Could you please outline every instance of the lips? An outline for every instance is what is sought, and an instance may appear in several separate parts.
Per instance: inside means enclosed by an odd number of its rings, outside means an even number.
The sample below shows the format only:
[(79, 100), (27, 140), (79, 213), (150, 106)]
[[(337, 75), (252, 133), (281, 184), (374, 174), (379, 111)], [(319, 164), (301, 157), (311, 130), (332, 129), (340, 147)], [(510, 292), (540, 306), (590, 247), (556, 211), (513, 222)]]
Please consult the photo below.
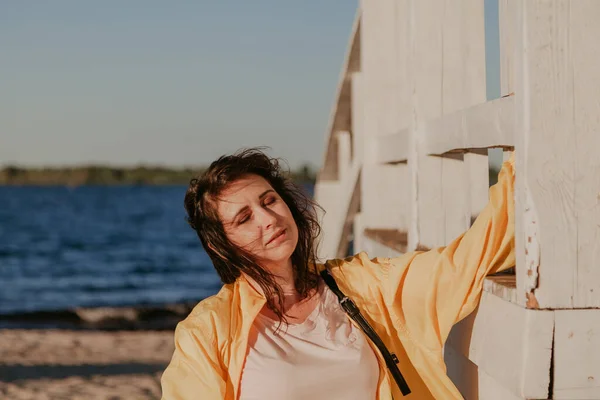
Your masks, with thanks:
[(274, 242), (278, 239), (282, 237), (286, 232), (286, 229), (281, 229), (277, 231), (273, 235), (268, 241), (266, 245), (268, 245)]

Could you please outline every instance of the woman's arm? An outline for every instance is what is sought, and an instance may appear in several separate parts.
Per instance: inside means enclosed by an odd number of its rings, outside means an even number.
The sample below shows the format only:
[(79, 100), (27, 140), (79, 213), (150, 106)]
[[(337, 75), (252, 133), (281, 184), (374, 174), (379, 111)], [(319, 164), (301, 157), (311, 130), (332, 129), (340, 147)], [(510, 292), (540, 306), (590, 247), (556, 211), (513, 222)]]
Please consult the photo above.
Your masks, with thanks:
[(370, 261), (380, 264), (375, 270), (380, 269), (384, 276), (380, 276), (386, 297), (403, 325), (413, 337), (435, 348), (443, 346), (452, 326), (472, 312), (479, 302), (485, 276), (515, 266), (514, 238), (514, 154), (510, 160), (504, 163), (499, 175), (498, 183), (489, 189), (489, 201), (470, 229), (445, 247), (435, 249), (425, 252), (416, 252), (383, 261), (377, 259)]
[(162, 400), (190, 400), (194, 399), (221, 400), (225, 398), (226, 386), (224, 373), (218, 360), (217, 347), (213, 340), (203, 335), (204, 330), (196, 329), (192, 331), (180, 323), (177, 327), (175, 333), (175, 350), (171, 362), (161, 377), (162, 393)]

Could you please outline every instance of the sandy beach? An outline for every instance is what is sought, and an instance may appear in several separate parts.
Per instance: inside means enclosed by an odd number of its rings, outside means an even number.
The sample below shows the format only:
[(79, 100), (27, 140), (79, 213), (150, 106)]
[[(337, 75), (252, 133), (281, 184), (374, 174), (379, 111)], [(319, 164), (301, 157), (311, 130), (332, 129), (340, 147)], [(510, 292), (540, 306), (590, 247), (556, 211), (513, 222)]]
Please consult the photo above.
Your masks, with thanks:
[(40, 400), (51, 399), (129, 399), (160, 399), (160, 377), (173, 352), (173, 330), (153, 331), (101, 331), (45, 329), (34, 330), (12, 329), (0, 330), (0, 398), (13, 400), (30, 399)]

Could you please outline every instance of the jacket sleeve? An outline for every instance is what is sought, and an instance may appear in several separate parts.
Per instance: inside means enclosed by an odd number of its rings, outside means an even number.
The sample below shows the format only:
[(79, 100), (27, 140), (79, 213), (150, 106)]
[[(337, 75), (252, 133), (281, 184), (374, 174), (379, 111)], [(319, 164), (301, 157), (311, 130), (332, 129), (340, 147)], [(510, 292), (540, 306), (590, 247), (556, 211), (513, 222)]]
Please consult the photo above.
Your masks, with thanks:
[(225, 398), (226, 384), (224, 371), (219, 362), (216, 342), (207, 335), (203, 330), (190, 328), (179, 323), (175, 332), (175, 350), (171, 361), (161, 377), (162, 395), (161, 400), (190, 400), (194, 399), (221, 400)]
[(490, 188), (488, 203), (469, 230), (444, 247), (424, 252), (409, 253), (397, 258), (388, 259), (382, 282), (391, 306), (411, 337), (433, 348), (438, 348), (443, 346), (453, 325), (471, 313), (478, 304), (486, 275), (504, 270), (515, 265), (514, 230), (514, 154), (509, 161), (504, 162), (498, 178), (498, 183)]

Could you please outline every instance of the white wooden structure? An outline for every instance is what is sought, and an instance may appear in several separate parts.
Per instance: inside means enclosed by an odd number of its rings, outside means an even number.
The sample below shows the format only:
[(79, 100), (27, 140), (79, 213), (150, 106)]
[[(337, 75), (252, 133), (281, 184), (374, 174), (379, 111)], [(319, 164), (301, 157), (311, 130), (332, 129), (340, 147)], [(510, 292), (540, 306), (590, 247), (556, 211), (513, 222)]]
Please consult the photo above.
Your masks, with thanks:
[(488, 201), (488, 148), (516, 149), (516, 274), (488, 277), (479, 310), (454, 328), (445, 348), (448, 373), (466, 399), (600, 399), (600, 0), (499, 0), (500, 74), (501, 97), (486, 102), (484, 0), (360, 0), (327, 134), (325, 157), (316, 188), (316, 198), (326, 211), (323, 221), (322, 258), (345, 257), (349, 240), (353, 238), (354, 252), (365, 250), (372, 256), (386, 256), (443, 245), (470, 227), (471, 221)]

